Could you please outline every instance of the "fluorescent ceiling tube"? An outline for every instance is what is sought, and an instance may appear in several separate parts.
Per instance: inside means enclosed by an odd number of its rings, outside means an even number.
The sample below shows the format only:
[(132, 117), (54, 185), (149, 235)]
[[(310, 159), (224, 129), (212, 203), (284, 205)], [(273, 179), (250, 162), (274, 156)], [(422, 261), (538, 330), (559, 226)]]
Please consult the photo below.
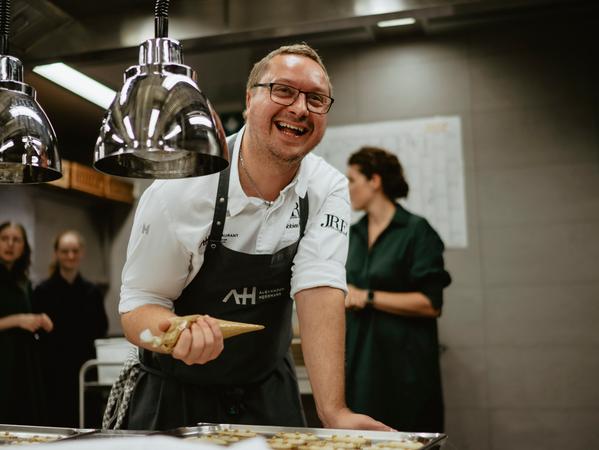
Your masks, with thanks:
[(411, 25), (417, 22), (416, 21), (415, 19), (411, 17), (406, 17), (408, 18), (401, 18), (389, 20), (381, 21), (377, 23), (377, 26), (382, 28), (387, 27), (403, 26), (407, 25)]
[(42, 65), (34, 67), (33, 71), (59, 85), (66, 89), (71, 91), (89, 101), (105, 109), (109, 107), (115, 96), (116, 92), (102, 84), (67, 65), (63, 63), (54, 63), (52, 64)]

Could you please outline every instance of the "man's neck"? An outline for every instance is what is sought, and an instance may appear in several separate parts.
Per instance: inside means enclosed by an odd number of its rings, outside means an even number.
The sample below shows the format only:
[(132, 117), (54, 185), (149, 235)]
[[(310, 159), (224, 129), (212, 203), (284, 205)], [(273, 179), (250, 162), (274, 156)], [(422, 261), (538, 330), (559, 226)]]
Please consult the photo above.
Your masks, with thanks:
[(73, 270), (66, 270), (62, 268), (59, 269), (59, 270), (61, 277), (65, 279), (69, 284), (73, 284), (73, 283), (77, 276), (78, 272), (79, 271)]
[(254, 148), (250, 148), (250, 145), (244, 145), (247, 141), (242, 141), (240, 148), (240, 155), (243, 159), (243, 166), (241, 160), (238, 160), (238, 170), (241, 187), (247, 195), (261, 197), (267, 201), (274, 201), (278, 197), (280, 193), (295, 177), (299, 169), (301, 162), (293, 163), (288, 163), (276, 160), (269, 152)]

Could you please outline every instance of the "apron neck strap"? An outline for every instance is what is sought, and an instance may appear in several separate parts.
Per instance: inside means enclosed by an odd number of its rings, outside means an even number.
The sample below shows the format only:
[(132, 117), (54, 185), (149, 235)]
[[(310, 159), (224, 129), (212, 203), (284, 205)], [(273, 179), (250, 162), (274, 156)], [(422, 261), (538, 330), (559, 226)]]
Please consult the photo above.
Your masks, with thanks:
[[(214, 250), (221, 241), (225, 221), (228, 202), (228, 193), (231, 163), (225, 170), (220, 172), (215, 207), (210, 235), (209, 234), (208, 247)], [(238, 136), (238, 132), (230, 140), (227, 144), (231, 150), (231, 161), (234, 161), (234, 153), (235, 143)]]
[[(208, 248), (214, 250), (221, 241), (224, 228), (225, 221), (228, 202), (228, 195), (231, 163), (226, 169), (220, 172), (214, 213), (213, 217), (211, 230), (208, 241)], [(307, 192), (305, 196), (299, 199), (300, 227), (300, 240), (304, 235), (309, 213), (309, 204)], [(231, 149), (231, 160), (233, 161), (235, 157), (234, 153), (235, 143), (239, 134), (234, 134), (227, 144)]]

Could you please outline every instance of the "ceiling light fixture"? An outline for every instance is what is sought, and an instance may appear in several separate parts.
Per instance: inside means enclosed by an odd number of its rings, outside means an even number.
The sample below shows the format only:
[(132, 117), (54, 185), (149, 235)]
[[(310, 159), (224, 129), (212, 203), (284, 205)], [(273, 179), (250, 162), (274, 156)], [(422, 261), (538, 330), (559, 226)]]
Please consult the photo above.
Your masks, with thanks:
[(92, 78), (61, 62), (36, 66), (34, 66), (33, 71), (66, 89), (95, 104), (105, 109), (109, 107), (114, 99), (116, 92)]
[(389, 20), (381, 21), (377, 22), (377, 26), (381, 28), (391, 27), (404, 26), (411, 25), (416, 23), (416, 19), (411, 17), (407, 17), (405, 18), (401, 18)]
[(0, 184), (38, 183), (56, 180), (61, 177), (61, 163), (57, 148), (55, 133), (49, 120), (36, 99), (35, 89), (23, 82), (23, 66), (19, 59), (9, 55), (10, 5), (10, 0), (0, 0)]
[(168, 38), (168, 0), (157, 0), (155, 6), (155, 39), (149, 39), (140, 46), (139, 64), (126, 70), (124, 84), (107, 111), (101, 127), (94, 154), (94, 165), (96, 169), (109, 174), (137, 178), (184, 178), (212, 174), (224, 169), (230, 164), (224, 131), (219, 118), (209, 102), (197, 85), (195, 71), (183, 64), (181, 46), (178, 41)]

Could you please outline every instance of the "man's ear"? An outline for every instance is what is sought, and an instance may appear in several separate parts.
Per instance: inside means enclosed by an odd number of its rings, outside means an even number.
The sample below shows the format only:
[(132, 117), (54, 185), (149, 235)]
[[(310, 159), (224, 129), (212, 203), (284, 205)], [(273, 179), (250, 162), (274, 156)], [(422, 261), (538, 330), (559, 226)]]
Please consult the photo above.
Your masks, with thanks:
[(249, 90), (246, 90), (245, 103), (245, 111), (246, 109), (246, 112), (250, 105), (252, 95), (251, 94)]

